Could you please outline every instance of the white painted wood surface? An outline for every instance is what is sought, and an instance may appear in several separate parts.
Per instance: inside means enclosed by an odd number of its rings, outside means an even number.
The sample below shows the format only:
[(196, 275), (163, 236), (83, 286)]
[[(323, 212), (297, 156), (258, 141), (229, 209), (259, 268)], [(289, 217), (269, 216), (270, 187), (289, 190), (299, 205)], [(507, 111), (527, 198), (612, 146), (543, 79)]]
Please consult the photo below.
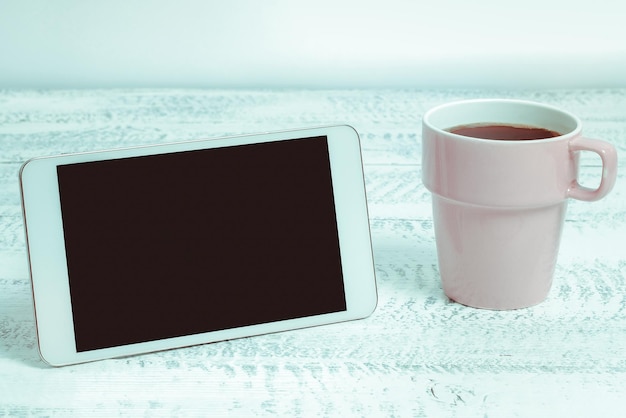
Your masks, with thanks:
[[(0, 416), (423, 416), (621, 416), (626, 392), (626, 170), (626, 89), (608, 90), (506, 91), (405, 91), (401, 90), (325, 91), (78, 90), (74, 91), (0, 91)], [(59, 368), (48, 368), (38, 357), (20, 208), (17, 175), (20, 163), (33, 156), (320, 125), (351, 123), (361, 134), (380, 302), (375, 313), (366, 320)], [(563, 107), (582, 117), (586, 135), (611, 141), (619, 148), (620, 173), (615, 190), (605, 199), (594, 203), (570, 202), (553, 289), (547, 301), (533, 308), (504, 312), (471, 309), (448, 301), (442, 293), (438, 273), (429, 195), (420, 182), (420, 118), (429, 107), (452, 100), (475, 97), (506, 97), (536, 100)], [(591, 186), (599, 180), (598, 160), (591, 155), (584, 158), (583, 180)]]

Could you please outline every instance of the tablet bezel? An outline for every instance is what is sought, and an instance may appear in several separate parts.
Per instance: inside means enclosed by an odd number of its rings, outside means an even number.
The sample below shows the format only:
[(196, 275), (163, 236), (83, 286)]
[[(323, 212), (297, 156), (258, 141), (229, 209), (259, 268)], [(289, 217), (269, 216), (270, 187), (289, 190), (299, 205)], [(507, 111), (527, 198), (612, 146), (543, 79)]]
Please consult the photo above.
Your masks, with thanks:
[[(360, 142), (357, 132), (350, 126), (342, 125), (201, 140), (36, 158), (25, 162), (20, 170), (20, 184), (39, 350), (41, 358), (50, 365), (57, 366), (144, 353), (339, 322), (368, 317), (378, 304)], [(57, 165), (152, 155), (260, 143), (308, 138), (317, 136), (327, 136), (347, 309), (345, 311), (172, 338), (80, 352), (76, 351), (57, 174)]]

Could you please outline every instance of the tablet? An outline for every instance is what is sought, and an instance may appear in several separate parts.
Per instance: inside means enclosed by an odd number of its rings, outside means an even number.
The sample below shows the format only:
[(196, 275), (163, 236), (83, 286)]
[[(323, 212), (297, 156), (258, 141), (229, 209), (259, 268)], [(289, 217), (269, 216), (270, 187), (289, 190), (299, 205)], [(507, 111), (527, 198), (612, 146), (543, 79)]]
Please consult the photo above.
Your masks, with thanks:
[(378, 303), (359, 138), (350, 126), (336, 126), (38, 158), (27, 161), (20, 170), (21, 191), (40, 356), (54, 366), (98, 360), (364, 318), (371, 314)]

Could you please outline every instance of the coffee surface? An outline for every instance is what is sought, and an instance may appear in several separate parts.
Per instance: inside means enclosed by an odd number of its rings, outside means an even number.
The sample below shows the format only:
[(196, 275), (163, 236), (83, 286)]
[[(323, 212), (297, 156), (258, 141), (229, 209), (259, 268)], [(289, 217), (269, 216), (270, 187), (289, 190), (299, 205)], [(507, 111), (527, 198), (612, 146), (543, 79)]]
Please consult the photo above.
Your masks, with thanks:
[(561, 134), (547, 129), (530, 126), (520, 125), (486, 124), (474, 124), (472, 125), (464, 125), (455, 127), (448, 130), (449, 132), (460, 135), (476, 138), (498, 140), (530, 140), (543, 139), (555, 137)]

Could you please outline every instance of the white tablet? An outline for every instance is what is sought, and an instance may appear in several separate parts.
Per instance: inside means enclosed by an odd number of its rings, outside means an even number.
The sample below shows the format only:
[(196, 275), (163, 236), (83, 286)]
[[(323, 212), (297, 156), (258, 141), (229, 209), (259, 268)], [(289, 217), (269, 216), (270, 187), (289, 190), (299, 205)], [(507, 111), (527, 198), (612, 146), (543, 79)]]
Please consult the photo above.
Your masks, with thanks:
[(363, 318), (374, 312), (377, 301), (374, 269), (359, 139), (356, 131), (347, 125), (39, 158), (26, 162), (19, 171), (39, 346), (42, 359), (52, 365), (65, 365)]

